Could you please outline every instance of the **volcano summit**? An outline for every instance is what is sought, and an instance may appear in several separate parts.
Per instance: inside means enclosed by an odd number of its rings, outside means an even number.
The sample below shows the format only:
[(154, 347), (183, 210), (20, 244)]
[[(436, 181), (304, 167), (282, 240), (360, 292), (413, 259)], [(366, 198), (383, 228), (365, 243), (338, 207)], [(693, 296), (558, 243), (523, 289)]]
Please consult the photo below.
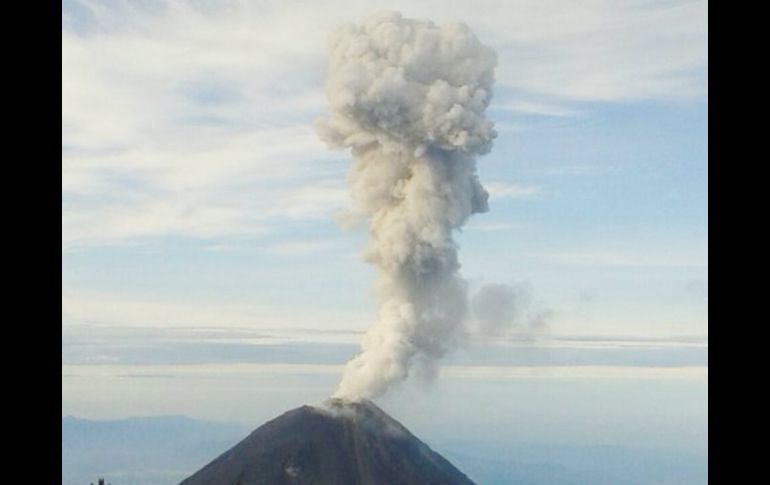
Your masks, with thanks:
[(445, 459), (430, 448), (370, 401), (351, 402), (331, 398), (320, 407), (304, 406), (291, 410), (261, 426), (239, 443), (184, 481), (179, 485), (440, 485), (473, 485), (472, 481)]

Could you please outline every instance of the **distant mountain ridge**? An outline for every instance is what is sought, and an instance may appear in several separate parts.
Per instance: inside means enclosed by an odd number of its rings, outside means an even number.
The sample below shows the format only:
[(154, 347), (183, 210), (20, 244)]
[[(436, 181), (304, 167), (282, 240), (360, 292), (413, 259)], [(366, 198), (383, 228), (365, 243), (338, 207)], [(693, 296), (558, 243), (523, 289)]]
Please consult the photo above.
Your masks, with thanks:
[(328, 400), (323, 407), (303, 406), (289, 411), (258, 428), (239, 443), (184, 481), (179, 485), (473, 485), (472, 481), (448, 461), (430, 448), (370, 401), (354, 402)]

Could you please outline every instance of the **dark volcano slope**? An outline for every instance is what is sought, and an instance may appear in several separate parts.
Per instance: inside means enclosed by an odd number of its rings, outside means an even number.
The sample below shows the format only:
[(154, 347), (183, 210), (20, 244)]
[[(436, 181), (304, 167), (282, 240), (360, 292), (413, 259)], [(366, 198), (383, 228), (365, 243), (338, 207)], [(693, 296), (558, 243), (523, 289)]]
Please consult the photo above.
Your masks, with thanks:
[(242, 441), (184, 481), (179, 485), (473, 485), (472, 481), (445, 459), (414, 436), (408, 430), (369, 401), (353, 403), (330, 399), (323, 408), (306, 406), (291, 410), (258, 428)]

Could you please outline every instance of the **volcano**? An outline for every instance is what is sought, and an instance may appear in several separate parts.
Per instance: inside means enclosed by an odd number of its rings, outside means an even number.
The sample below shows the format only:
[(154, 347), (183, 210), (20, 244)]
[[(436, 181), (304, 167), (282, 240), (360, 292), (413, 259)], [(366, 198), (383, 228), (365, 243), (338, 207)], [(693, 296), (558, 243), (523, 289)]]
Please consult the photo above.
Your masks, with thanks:
[(304, 406), (291, 410), (259, 427), (243, 440), (184, 481), (181, 485), (474, 485), (470, 479), (370, 401), (351, 402), (331, 398), (320, 407)]

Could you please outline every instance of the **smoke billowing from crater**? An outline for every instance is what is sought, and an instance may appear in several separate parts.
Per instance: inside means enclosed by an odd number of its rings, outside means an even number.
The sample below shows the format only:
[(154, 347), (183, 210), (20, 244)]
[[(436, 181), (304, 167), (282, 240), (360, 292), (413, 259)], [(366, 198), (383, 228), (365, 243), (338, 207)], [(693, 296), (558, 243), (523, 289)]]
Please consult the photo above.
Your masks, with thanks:
[(487, 211), (488, 194), (477, 179), (475, 157), (488, 152), (497, 133), (484, 113), (491, 99), (497, 55), (462, 24), (438, 26), (429, 21), (405, 19), (397, 12), (378, 14), (357, 25), (343, 25), (329, 39), (330, 64), (326, 91), (331, 115), (317, 123), (317, 133), (332, 148), (352, 150), (353, 163), (348, 179), (355, 217), (369, 221), (370, 240), (362, 256), (377, 269), (376, 293), (379, 301), (379, 319), (363, 338), (360, 353), (348, 363), (335, 397), (353, 400), (376, 397), (408, 377), (412, 369), (434, 373), (437, 361), (461, 339), (469, 312), (466, 283), (461, 277), (456, 245), (452, 235), (472, 214)]

